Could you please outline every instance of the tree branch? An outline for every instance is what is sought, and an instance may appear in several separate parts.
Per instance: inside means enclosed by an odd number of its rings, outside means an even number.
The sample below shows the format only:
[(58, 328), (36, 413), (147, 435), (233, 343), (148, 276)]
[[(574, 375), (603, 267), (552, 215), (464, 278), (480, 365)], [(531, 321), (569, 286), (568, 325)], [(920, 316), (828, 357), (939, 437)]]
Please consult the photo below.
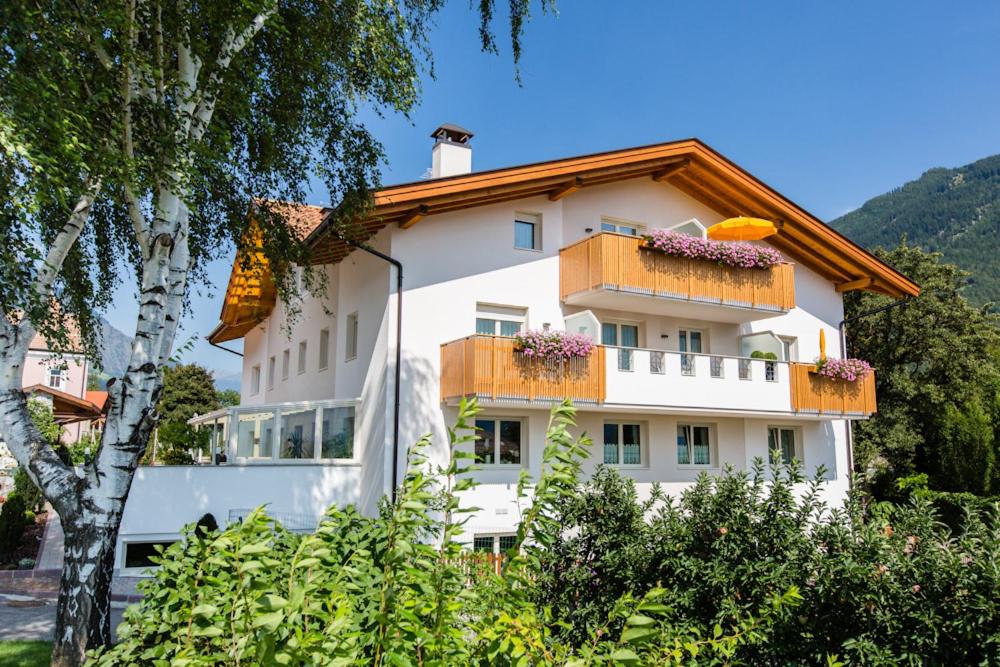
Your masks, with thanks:
[(37, 295), (45, 297), (49, 294), (68, 254), (79, 237), (89, 216), (94, 201), (101, 188), (101, 181), (94, 182), (88, 178), (85, 182), (85, 189), (63, 227), (57, 234), (54, 240), (50, 243), (47, 255), (39, 270), (35, 280), (34, 288)]

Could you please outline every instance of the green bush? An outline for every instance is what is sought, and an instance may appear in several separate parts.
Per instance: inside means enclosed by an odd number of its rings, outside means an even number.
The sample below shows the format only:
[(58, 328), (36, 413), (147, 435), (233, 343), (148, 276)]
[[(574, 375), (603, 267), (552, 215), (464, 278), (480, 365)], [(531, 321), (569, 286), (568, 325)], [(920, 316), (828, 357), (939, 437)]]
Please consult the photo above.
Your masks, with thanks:
[(40, 511), (45, 502), (44, 496), (41, 491), (34, 483), (31, 479), (26, 470), (19, 466), (15, 469), (14, 476), (14, 490), (21, 498), (27, 508), (36, 511)]
[(15, 491), (10, 493), (0, 508), (0, 561), (10, 563), (20, 543), (28, 523), (25, 515), (27, 506), (22, 496)]
[(775, 361), (778, 360), (778, 356), (773, 352), (766, 352), (764, 351), (756, 350), (751, 353), (750, 357), (754, 359), (759, 359), (771, 361)]

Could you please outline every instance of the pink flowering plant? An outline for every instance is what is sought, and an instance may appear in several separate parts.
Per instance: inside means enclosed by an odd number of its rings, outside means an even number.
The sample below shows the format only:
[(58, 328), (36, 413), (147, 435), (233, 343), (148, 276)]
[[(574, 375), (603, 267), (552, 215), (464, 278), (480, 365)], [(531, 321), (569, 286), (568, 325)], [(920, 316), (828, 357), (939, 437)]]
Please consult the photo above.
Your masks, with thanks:
[(546, 361), (560, 361), (586, 357), (590, 354), (594, 345), (590, 338), (583, 334), (552, 330), (533, 330), (520, 333), (515, 338), (515, 349), (525, 357), (531, 359), (540, 359)]
[(839, 379), (853, 382), (860, 381), (867, 377), (873, 370), (869, 363), (863, 360), (854, 358), (843, 359), (829, 358), (816, 360), (816, 370), (820, 375), (834, 379)]
[(780, 253), (771, 247), (753, 245), (749, 243), (716, 241), (697, 237), (662, 229), (654, 229), (644, 237), (646, 247), (673, 256), (711, 261), (726, 266), (753, 269), (768, 269), (782, 261)]

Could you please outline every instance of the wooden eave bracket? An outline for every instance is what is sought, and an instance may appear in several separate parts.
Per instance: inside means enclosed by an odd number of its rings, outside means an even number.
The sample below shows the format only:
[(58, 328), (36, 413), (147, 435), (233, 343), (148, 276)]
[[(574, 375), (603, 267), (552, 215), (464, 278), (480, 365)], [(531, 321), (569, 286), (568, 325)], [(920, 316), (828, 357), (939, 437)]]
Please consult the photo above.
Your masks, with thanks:
[(685, 158), (664, 168), (654, 172), (651, 175), (652, 180), (658, 182), (662, 182), (674, 175), (688, 168), (691, 159)]
[(838, 284), (834, 287), (838, 293), (844, 293), (856, 290), (863, 290), (871, 288), (874, 284), (874, 279), (871, 277), (865, 277), (863, 278)]
[(549, 193), (548, 198), (551, 201), (555, 202), (576, 192), (583, 187), (583, 179), (580, 177), (575, 177), (574, 179), (560, 186)]
[(429, 208), (425, 205), (420, 205), (406, 213), (399, 223), (399, 227), (403, 229), (407, 229), (425, 217), (429, 214)]

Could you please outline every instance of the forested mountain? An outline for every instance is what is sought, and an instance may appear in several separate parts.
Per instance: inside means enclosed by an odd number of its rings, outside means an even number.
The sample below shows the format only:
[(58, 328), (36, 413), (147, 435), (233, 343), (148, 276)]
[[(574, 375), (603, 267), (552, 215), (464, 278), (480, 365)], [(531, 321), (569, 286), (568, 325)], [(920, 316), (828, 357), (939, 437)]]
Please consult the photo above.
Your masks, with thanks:
[(938, 168), (930, 169), (918, 179), (890, 192), (872, 199), (859, 208), (831, 222), (832, 226), (866, 248), (896, 246), (902, 236), (906, 236), (910, 244), (943, 254), (944, 261), (956, 264), (971, 274), (964, 296), (977, 305), (989, 302), (1000, 304), (1000, 155), (994, 155), (962, 167), (952, 169)]

